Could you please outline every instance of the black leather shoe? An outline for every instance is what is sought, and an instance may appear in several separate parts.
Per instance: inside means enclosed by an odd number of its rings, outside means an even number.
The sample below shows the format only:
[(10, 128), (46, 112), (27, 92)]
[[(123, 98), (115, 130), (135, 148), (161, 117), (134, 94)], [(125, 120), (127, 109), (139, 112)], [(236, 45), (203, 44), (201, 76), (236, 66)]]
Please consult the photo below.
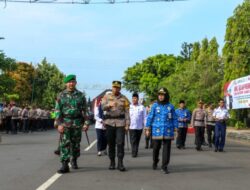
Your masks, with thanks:
[(54, 153), (54, 154), (59, 155), (60, 155), (60, 151), (59, 150), (55, 150)]
[(132, 155), (133, 158), (137, 157), (137, 152), (133, 152)]
[(121, 171), (122, 172), (126, 171), (126, 169), (123, 164), (123, 161), (122, 160), (118, 160), (118, 164), (117, 169)]
[(167, 168), (166, 168), (163, 170), (164, 174), (169, 174), (169, 172)]
[(115, 170), (115, 160), (111, 160), (109, 168), (109, 170)]
[(156, 170), (157, 168), (157, 163), (154, 162), (152, 166), (153, 170)]
[(72, 169), (78, 169), (77, 158), (72, 158), (71, 163)]
[(202, 151), (204, 150), (200, 147), (196, 147), (196, 150), (198, 151)]
[(218, 150), (217, 147), (214, 151), (215, 152), (219, 151)]
[(70, 172), (69, 168), (68, 163), (67, 161), (63, 161), (62, 163), (62, 167), (57, 171), (59, 174), (63, 174), (68, 173)]
[(219, 152), (223, 152), (223, 149), (219, 149)]

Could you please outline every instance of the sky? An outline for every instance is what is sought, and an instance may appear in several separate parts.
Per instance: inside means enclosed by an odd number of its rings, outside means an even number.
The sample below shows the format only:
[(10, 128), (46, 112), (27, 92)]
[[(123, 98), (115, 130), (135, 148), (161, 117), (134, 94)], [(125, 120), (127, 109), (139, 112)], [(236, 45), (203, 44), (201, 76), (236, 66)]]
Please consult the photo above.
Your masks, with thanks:
[[(181, 43), (186, 42), (193, 43), (191, 42), (200, 41), (206, 37), (210, 39), (215, 36), (221, 48), (223, 47), (226, 24), (228, 17), (232, 16), (234, 9), (244, 0), (189, 0), (185, 1), (148, 3), (82, 5), (38, 4), (8, 3), (6, 8), (4, 8), (4, 3), (0, 2), (0, 37), (4, 37), (6, 40), (0, 40), (0, 48), (7, 56), (20, 61), (36, 64), (46, 57), (48, 62), (56, 64), (59, 69), (65, 74), (77, 74), (78, 89), (85, 91), (88, 97), (93, 98), (105, 89), (111, 87), (112, 80), (121, 80), (124, 75), (124, 71), (128, 68), (148, 57), (158, 54), (173, 54), (178, 55), (181, 50)], [(129, 92), (122, 91), (126, 96), (131, 96)]]

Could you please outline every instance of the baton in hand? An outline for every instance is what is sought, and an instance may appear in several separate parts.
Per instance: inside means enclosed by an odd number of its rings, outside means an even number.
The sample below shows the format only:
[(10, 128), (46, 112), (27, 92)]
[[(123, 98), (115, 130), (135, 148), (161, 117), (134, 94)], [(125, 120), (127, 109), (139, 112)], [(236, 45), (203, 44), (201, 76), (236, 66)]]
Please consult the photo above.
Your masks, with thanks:
[(84, 131), (85, 133), (88, 144), (89, 146), (90, 144), (89, 139), (87, 131)]
[(125, 135), (126, 135), (127, 148), (128, 152), (129, 150), (129, 145), (128, 134), (128, 130)]

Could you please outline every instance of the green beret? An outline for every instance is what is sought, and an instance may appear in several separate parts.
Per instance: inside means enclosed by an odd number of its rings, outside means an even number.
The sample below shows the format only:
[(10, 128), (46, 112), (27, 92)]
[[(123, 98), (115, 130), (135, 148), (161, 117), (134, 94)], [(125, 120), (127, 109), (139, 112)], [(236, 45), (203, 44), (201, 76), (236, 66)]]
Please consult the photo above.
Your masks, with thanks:
[(113, 81), (112, 84), (113, 87), (117, 87), (121, 88), (121, 82), (119, 81)]
[(73, 80), (75, 81), (76, 79), (76, 75), (71, 74), (67, 76), (64, 78), (64, 83), (67, 83)]

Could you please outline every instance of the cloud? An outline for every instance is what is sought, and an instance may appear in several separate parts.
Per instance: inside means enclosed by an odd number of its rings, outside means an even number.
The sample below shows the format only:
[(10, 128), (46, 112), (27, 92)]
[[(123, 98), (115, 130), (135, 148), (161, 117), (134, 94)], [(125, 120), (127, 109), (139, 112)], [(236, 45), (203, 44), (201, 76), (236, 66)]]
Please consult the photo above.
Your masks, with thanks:
[(169, 6), (166, 10), (161, 10), (161, 12), (159, 14), (159, 21), (155, 23), (154, 28), (157, 29), (162, 28), (166, 28), (170, 26), (174, 23), (176, 22), (190, 13), (202, 3), (202, 1), (200, 0), (191, 0), (193, 1), (188, 0), (190, 1), (176, 2), (177, 3), (173, 6), (174, 5)]

